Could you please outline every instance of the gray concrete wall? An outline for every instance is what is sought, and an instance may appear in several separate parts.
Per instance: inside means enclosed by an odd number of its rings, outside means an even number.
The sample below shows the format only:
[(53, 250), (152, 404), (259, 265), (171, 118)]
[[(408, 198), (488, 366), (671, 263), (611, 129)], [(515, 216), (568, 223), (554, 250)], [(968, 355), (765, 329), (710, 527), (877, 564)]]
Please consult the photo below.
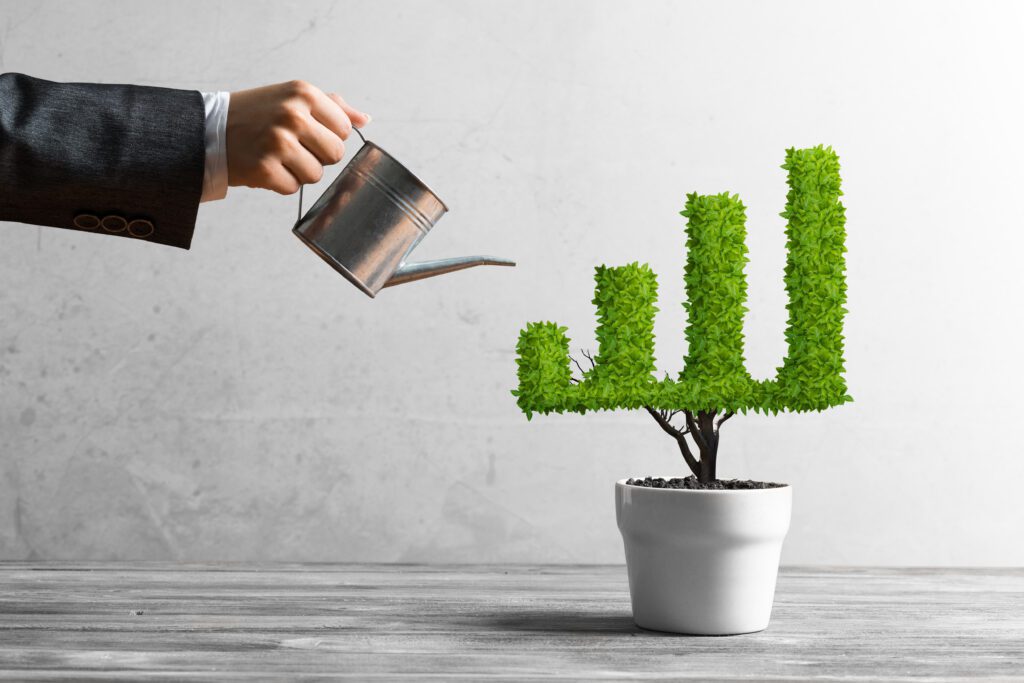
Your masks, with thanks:
[(0, 1), (0, 68), (58, 80), (134, 82), (195, 89), (233, 89), (301, 77), (340, 92), (376, 117), (367, 134), (421, 173), (453, 209), (420, 249), (423, 258), (488, 252), (518, 258), (518, 271), (480, 269), (386, 291), (372, 302), (324, 265), (290, 234), (296, 200), (239, 188), (201, 210), (192, 251), (17, 224), (0, 225), (0, 558), (110, 558), (618, 562), (623, 557), (613, 512), (612, 481), (623, 476), (683, 471), (677, 452), (646, 415), (621, 413), (524, 419), (513, 403), (515, 339), (528, 320), (554, 319), (569, 326), (575, 346), (593, 346), (592, 268), (601, 263), (649, 262), (660, 275), (659, 368), (675, 373), (682, 363), (683, 194), (737, 191), (749, 207), (749, 366), (756, 377), (770, 376), (784, 353), (783, 151), (786, 147), (831, 143), (842, 157), (849, 222), (848, 379), (856, 403), (823, 414), (737, 417), (725, 429), (719, 474), (790, 481), (795, 487), (794, 519), (783, 560), (789, 563), (1004, 565), (1024, 563), (1020, 367), (1022, 126), (1023, 9), (1014, 3), (500, 2), (30, 2)]

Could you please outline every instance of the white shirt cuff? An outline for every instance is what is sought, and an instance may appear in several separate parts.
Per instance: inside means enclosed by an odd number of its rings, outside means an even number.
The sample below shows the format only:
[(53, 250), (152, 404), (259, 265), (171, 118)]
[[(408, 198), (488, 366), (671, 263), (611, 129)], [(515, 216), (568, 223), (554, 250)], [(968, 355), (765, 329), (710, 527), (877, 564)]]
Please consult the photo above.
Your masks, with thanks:
[(230, 97), (230, 92), (223, 91), (211, 93), (202, 92), (205, 111), (205, 162), (203, 186), (201, 202), (221, 199), (226, 196), (228, 188), (228, 177), (226, 153), (226, 129)]

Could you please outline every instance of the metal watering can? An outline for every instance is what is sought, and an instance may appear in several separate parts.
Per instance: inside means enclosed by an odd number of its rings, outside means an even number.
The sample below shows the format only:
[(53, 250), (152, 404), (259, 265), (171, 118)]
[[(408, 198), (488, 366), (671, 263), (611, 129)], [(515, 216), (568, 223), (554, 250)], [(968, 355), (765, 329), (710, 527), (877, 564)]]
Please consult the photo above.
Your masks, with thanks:
[(430, 188), (394, 158), (374, 143), (368, 141), (355, 129), (364, 145), (306, 213), (302, 215), (302, 197), (300, 188), (299, 218), (293, 229), (294, 234), (330, 265), (371, 298), (383, 288), (481, 265), (516, 266), (515, 262), (507, 259), (487, 256), (458, 257), (413, 263), (406, 262), (409, 255), (447, 211), (447, 207)]

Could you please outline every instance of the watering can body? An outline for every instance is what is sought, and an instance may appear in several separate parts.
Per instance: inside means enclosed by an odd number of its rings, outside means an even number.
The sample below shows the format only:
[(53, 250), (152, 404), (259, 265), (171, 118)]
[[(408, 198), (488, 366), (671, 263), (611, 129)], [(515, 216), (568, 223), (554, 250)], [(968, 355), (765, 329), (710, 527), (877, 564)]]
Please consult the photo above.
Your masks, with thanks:
[(374, 143), (365, 141), (362, 147), (321, 196), (297, 222), (292, 231), (318, 255), (368, 296), (373, 297), (383, 288), (479, 265), (516, 265), (508, 259), (482, 256), (461, 257), (414, 263), (407, 262), (409, 255), (448, 210), (446, 206), (430, 188), (394, 158)]

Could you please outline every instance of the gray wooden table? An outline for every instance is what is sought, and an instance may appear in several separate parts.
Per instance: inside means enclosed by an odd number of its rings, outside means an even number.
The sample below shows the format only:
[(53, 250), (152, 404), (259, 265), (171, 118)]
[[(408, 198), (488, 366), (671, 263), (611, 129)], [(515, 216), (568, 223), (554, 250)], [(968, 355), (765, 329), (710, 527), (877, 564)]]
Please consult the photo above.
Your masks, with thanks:
[(562, 566), (460, 567), (373, 565), (248, 565), (0, 563), (0, 680), (121, 680), (609, 680), (613, 679), (786, 680), (1024, 680), (1024, 570), (784, 569), (780, 575), (772, 624), (764, 633), (730, 637), (685, 637), (643, 631), (632, 625), (624, 567)]

